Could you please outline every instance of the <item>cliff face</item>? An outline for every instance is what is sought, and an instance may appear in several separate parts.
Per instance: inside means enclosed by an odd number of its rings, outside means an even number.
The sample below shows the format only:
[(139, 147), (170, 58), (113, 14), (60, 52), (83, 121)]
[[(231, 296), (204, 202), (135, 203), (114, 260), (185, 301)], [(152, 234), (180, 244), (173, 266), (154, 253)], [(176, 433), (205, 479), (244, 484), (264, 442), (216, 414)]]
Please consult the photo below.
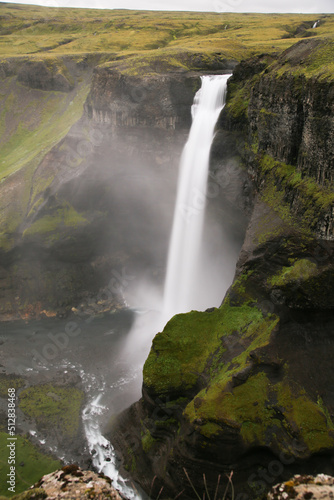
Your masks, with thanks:
[(142, 77), (123, 74), (119, 71), (103, 67), (96, 69), (90, 93), (85, 106), (86, 114), (96, 123), (103, 123), (110, 124), (114, 130), (120, 127), (129, 127), (142, 126), (168, 130), (186, 129), (190, 127), (191, 121), (190, 109), (193, 102), (193, 96), (200, 86), (198, 74), (173, 74), (151, 75)]
[[(114, 276), (133, 275), (138, 276), (139, 268), (146, 272), (148, 261), (152, 267), (152, 272), (159, 273), (164, 264), (173, 198), (177, 166), (191, 119), (190, 109), (194, 94), (201, 84), (198, 74), (152, 75), (144, 78), (121, 75), (120, 71), (96, 68), (82, 117), (75, 120), (70, 130), (45, 153), (40, 154), (24, 167), (8, 176), (1, 185), (0, 270), (0, 310), (2, 319), (61, 314), (78, 307), (90, 315), (122, 305), (122, 279), (118, 279), (117, 288), (110, 289), (110, 279), (115, 280)], [(74, 107), (73, 96), (86, 97), (93, 64), (99, 61), (91, 57), (92, 61), (64, 60), (62, 67), (59, 62), (49, 68), (43, 63), (16, 65), (11, 60), (5, 65), (2, 84), (7, 93), (26, 95), (20, 119), (31, 127), (32, 119), (28, 112), (32, 91), (34, 99), (55, 100), (53, 91), (62, 74), (75, 89), (58, 87), (56, 95), (69, 113)], [(68, 126), (71, 122), (56, 104), (51, 122), (56, 122), (61, 115), (60, 127)], [(43, 71), (36, 72), (36, 64), (43, 65)], [(13, 135), (20, 125), (13, 122)], [(80, 94), (80, 89), (85, 83), (85, 93)], [(26, 92), (22, 84), (31, 86)], [(148, 242), (157, 242), (155, 248)], [(36, 122), (34, 126), (44, 126)]]
[[(313, 230), (322, 238), (333, 240), (333, 200), (332, 189), (334, 160), (333, 156), (334, 98), (332, 80), (322, 75), (313, 76), (311, 71), (307, 71), (307, 59), (317, 48), (325, 50), (327, 43), (318, 41), (300, 42), (285, 52), (276, 61), (270, 58), (262, 57), (240, 66), (234, 73), (230, 85), (231, 93), (230, 116), (221, 118), (222, 126), (231, 129), (235, 132), (245, 130), (247, 148), (239, 152), (248, 165), (254, 165), (252, 172), (256, 185), (263, 195), (270, 182), (275, 184), (278, 192), (284, 193), (284, 200), (294, 214), (302, 219), (301, 223)], [(299, 61), (305, 61), (305, 72), (297, 70)], [(275, 206), (275, 200), (271, 200), (271, 206)]]
[[(198, 491), (204, 491), (203, 472), (210, 491), (215, 491), (218, 475), (233, 470), (233, 481), (240, 499), (260, 497), (271, 484), (301, 470), (333, 472), (333, 417), (334, 411), (332, 351), (333, 311), (333, 192), (331, 183), (333, 172), (333, 82), (329, 75), (321, 75), (310, 59), (315, 51), (324, 49), (320, 42), (303, 41), (277, 58), (262, 56), (238, 65), (229, 84), (228, 102), (221, 116), (212, 152), (212, 168), (217, 178), (226, 179), (223, 200), (232, 215), (237, 209), (250, 218), (234, 281), (221, 307), (201, 313), (193, 312), (172, 318), (163, 332), (157, 335), (144, 368), (143, 398), (115, 421), (110, 433), (121, 454), (124, 466), (148, 492), (155, 476), (156, 497), (162, 486), (175, 497), (185, 486), (186, 472)], [(48, 153), (34, 158), (18, 171), (11, 171), (1, 186), (1, 232), (0, 305), (3, 318), (63, 312), (79, 304), (90, 314), (116, 306), (122, 296), (108, 288), (111, 274), (119, 276), (148, 267), (159, 270), (167, 243), (168, 214), (173, 212), (168, 195), (190, 122), (190, 105), (200, 82), (197, 75), (184, 72), (140, 77), (107, 65), (96, 70), (81, 120), (70, 114), (70, 130), (48, 145)], [(28, 99), (23, 87), (14, 88), (15, 71), (4, 70), (2, 85), (13, 92), (12, 102), (25, 105), (26, 125), (33, 127), (37, 118), (30, 115), (29, 102), (17, 100), (20, 93)], [(58, 70), (49, 68), (41, 80), (45, 91), (27, 76), (23, 83), (30, 86), (28, 94), (51, 91)], [(72, 78), (65, 76), (70, 85), (79, 85), (82, 61), (65, 65)], [(69, 110), (75, 103), (70, 86), (57, 102)], [(139, 188), (148, 205), (141, 206), (136, 195)], [(161, 246), (155, 253), (146, 242), (159, 241)], [(192, 486), (187, 483), (185, 497), (193, 498)], [(82, 104), (89, 90), (86, 86), (79, 99)], [(228, 479), (220, 485), (223, 495)], [(69, 116), (64, 113), (60, 125)]]
[[(334, 324), (333, 297), (333, 190), (330, 181), (333, 174), (332, 145), (333, 115), (333, 79), (311, 74), (295, 75), (294, 68), (313, 51), (312, 42), (306, 41), (283, 54), (279, 59), (260, 57), (238, 65), (229, 83), (228, 102), (220, 118), (220, 129), (213, 146), (213, 163), (216, 169), (223, 138), (230, 157), (239, 157), (240, 168), (245, 169), (252, 184), (252, 197), (244, 190), (243, 206), (252, 212), (239, 259), (235, 279), (220, 308), (205, 312), (196, 312), (175, 316), (155, 338), (144, 368), (143, 398), (113, 422), (110, 432), (113, 441), (122, 452), (123, 464), (148, 492), (154, 475), (157, 493), (162, 486), (171, 494), (176, 495), (185, 488), (184, 496), (194, 498), (191, 482), (200, 495), (208, 488), (213, 495), (219, 475), (233, 471), (233, 481), (237, 499), (261, 498), (272, 485), (296, 472), (333, 472), (334, 433), (332, 420), (334, 412), (333, 385), (333, 344), (332, 333)], [(226, 477), (219, 487), (223, 496), (228, 481)]]

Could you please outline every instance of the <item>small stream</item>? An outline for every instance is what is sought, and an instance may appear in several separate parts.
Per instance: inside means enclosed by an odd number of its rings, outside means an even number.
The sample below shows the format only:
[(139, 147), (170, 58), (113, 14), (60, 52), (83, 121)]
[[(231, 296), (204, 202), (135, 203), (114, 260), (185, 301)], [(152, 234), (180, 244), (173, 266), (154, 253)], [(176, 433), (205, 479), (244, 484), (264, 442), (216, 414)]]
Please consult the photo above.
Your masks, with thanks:
[[(138, 315), (130, 309), (107, 315), (102, 318), (82, 318), (74, 316), (69, 319), (44, 319), (39, 321), (4, 323), (0, 324), (0, 340), (2, 344), (0, 354), (1, 373), (18, 374), (24, 377), (29, 385), (60, 382), (71, 385), (79, 382), (86, 394), (86, 403), (82, 413), (82, 421), (86, 439), (86, 456), (82, 457), (82, 466), (91, 459), (94, 468), (112, 479), (114, 487), (130, 499), (141, 499), (148, 498), (138, 489), (133, 489), (132, 485), (119, 474), (117, 461), (112, 444), (103, 435), (103, 429), (112, 415), (120, 412), (140, 397), (142, 377), (142, 362), (134, 363), (126, 353), (130, 333)], [(29, 433), (32, 441), (58, 456), (67, 463), (78, 462), (76, 450), (58, 448), (50, 436), (44, 435), (19, 411), (18, 420), (18, 428), (25, 433)]]

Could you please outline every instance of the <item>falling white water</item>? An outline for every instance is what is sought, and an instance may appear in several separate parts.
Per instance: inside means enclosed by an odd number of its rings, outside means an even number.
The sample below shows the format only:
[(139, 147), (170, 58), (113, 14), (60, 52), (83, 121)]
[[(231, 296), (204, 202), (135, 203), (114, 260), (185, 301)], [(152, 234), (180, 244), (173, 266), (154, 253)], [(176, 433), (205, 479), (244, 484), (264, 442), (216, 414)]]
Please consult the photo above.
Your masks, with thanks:
[[(163, 313), (151, 311), (144, 315), (138, 315), (131, 331), (128, 335), (122, 354), (128, 365), (136, 368), (135, 373), (141, 373), (143, 364), (147, 356), (152, 338), (164, 325), (167, 319), (178, 312), (184, 312), (192, 308), (201, 308), (201, 303), (196, 302), (193, 291), (196, 285), (196, 270), (200, 252), (204, 215), (210, 150), (213, 138), (215, 125), (224, 104), (227, 80), (231, 75), (202, 76), (202, 87), (195, 97), (192, 109), (193, 121), (188, 140), (183, 152), (181, 160), (177, 199), (175, 207), (173, 227), (169, 252), (167, 272), (163, 302)], [(99, 423), (99, 414), (107, 410), (102, 403), (103, 387), (100, 387), (100, 394), (92, 397), (83, 412), (84, 427), (93, 463), (97, 469), (113, 479), (113, 485), (128, 499), (141, 500), (147, 497), (143, 492), (132, 488), (131, 483), (120, 475), (113, 445), (102, 434)], [(137, 376), (138, 396), (140, 395), (141, 377)]]
[[(113, 487), (125, 497), (130, 500), (145, 500), (148, 496), (138, 487), (136, 488), (130, 481), (122, 476), (119, 471), (119, 464), (117, 460), (114, 448), (110, 441), (103, 436), (100, 425), (100, 417), (110, 412), (109, 408), (101, 402), (106, 388), (105, 383), (100, 381), (94, 376), (87, 374), (82, 370), (81, 375), (86, 387), (93, 392), (89, 396), (89, 401), (85, 407), (82, 416), (85, 433), (90, 454), (92, 458), (92, 462), (94, 466), (98, 471), (103, 473), (112, 480)], [(113, 384), (114, 387), (129, 384), (132, 378), (131, 373), (127, 379), (122, 377)], [(96, 396), (96, 390), (99, 385), (99, 392)]]
[(318, 27), (319, 20), (318, 20), (313, 24), (312, 29), (314, 29)]
[(177, 194), (169, 252), (164, 294), (163, 317), (167, 320), (176, 313), (188, 311), (195, 308), (202, 309), (203, 305), (198, 294), (200, 287), (197, 276), (199, 265), (206, 201), (207, 180), (208, 176), (210, 151), (216, 123), (220, 113), (225, 103), (227, 80), (232, 75), (220, 75), (216, 76), (202, 76), (202, 88), (197, 92), (192, 109), (193, 121), (187, 143), (184, 148), (181, 160)]
[(83, 414), (83, 419), (85, 432), (93, 464), (98, 471), (103, 473), (113, 481), (113, 487), (123, 494), (126, 498), (139, 500), (141, 497), (132, 487), (127, 480), (120, 475), (114, 449), (111, 443), (102, 435), (99, 424), (96, 417), (101, 414), (106, 408), (100, 402), (103, 394), (99, 394), (97, 397), (93, 398), (85, 408)]

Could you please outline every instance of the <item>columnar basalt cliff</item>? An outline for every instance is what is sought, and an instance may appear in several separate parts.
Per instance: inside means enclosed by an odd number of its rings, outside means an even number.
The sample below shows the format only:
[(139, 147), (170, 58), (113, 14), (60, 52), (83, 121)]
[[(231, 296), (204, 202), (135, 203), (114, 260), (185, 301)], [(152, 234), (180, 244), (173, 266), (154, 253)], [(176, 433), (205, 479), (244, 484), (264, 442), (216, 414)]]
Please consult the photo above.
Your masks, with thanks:
[[(200, 495), (208, 488), (214, 495), (219, 474), (233, 472), (233, 481), (237, 499), (261, 498), (273, 484), (298, 472), (318, 472), (333, 473), (334, 463), (333, 333), (334, 320), (333, 283), (333, 162), (334, 90), (332, 76), (319, 74), (311, 64), (313, 51), (327, 48), (327, 41), (318, 44), (308, 40), (296, 45), (277, 58), (262, 56), (240, 64), (230, 79), (227, 104), (220, 118), (219, 128), (212, 151), (212, 161), (214, 170), (236, 168), (237, 157), (241, 169), (247, 172), (252, 188), (250, 197), (248, 184), (241, 204), (251, 215), (237, 267), (235, 279), (220, 308), (174, 316), (155, 338), (144, 368), (143, 398), (111, 423), (110, 437), (121, 452), (124, 467), (149, 492), (155, 475), (153, 498), (163, 485), (165, 494), (177, 495), (184, 489), (183, 497), (193, 498), (194, 493), (190, 481)], [(227, 485), (226, 477), (221, 483), (222, 495)], [(226, 185), (226, 198), (234, 200)], [(305, 72), (297, 71), (303, 60)], [(220, 158), (223, 139), (226, 149)]]
[(106, 123), (111, 125), (113, 130), (123, 127), (133, 127), (137, 126), (150, 127), (167, 130), (172, 129), (189, 129), (191, 121), (190, 109), (194, 94), (199, 87), (199, 77), (195, 73), (189, 74), (162, 74), (143, 76), (137, 76), (127, 75), (116, 69), (103, 67), (96, 69), (90, 93), (85, 105), (87, 115), (96, 123)]

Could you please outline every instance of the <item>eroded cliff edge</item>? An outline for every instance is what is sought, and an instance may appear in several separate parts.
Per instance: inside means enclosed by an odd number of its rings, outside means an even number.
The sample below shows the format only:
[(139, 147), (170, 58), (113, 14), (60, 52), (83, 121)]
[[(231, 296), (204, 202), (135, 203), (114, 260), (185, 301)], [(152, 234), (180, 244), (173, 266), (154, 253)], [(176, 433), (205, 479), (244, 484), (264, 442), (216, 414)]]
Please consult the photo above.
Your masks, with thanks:
[[(185, 477), (185, 469), (200, 496), (205, 489), (203, 472), (209, 489), (214, 494), (219, 473), (223, 476), (221, 488), (224, 493), (227, 480), (224, 475), (232, 470), (237, 499), (261, 498), (273, 483), (296, 472), (333, 472), (334, 430), (333, 421), (333, 267), (333, 157), (334, 91), (332, 75), (328, 74), (322, 58), (320, 71), (313, 59), (320, 53), (333, 54), (333, 45), (329, 40), (300, 42), (277, 58), (262, 56), (238, 65), (229, 83), (228, 102), (220, 118), (219, 128), (212, 152), (213, 169), (232, 172), (237, 161), (247, 172), (252, 185), (252, 203), (244, 198), (241, 203), (252, 212), (234, 281), (220, 308), (175, 316), (155, 338), (144, 368), (143, 398), (111, 423), (110, 436), (120, 451), (124, 467), (149, 493), (155, 475), (153, 498), (164, 487), (165, 494), (177, 495), (185, 488), (183, 495), (193, 499), (194, 492)], [(229, 197), (229, 182), (224, 184)]]

